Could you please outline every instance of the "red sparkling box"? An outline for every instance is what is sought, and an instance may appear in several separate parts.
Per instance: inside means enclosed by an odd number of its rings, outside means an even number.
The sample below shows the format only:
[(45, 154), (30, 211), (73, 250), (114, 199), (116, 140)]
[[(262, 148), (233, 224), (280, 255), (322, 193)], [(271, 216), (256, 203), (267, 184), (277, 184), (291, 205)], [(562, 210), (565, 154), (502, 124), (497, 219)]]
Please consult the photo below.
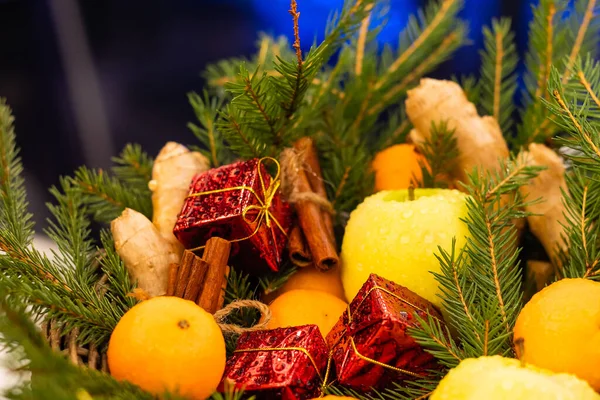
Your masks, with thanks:
[(217, 236), (232, 241), (232, 264), (250, 271), (263, 272), (267, 268), (273, 271), (278, 271), (287, 241), (287, 235), (291, 227), (291, 210), (288, 204), (282, 200), (278, 189), (279, 185), (278, 178), (274, 179), (267, 173), (265, 166), (266, 159), (253, 159), (215, 168), (195, 176), (190, 186), (189, 194), (178, 217), (173, 233), (188, 250), (203, 246), (210, 237)]
[(234, 354), (227, 361), (222, 381), (219, 387), (219, 391), (223, 391), (227, 383), (236, 388), (243, 388), (248, 395), (255, 395), (260, 399), (302, 400), (317, 397), (320, 393), (320, 388), (325, 377), (328, 359), (328, 349), (317, 325), (305, 325), (296, 327), (282, 328), (244, 333), (240, 337)]
[(444, 323), (438, 310), (429, 302), (406, 288), (373, 274), (372, 273), (349, 306), (348, 312), (343, 314), (327, 336), (326, 341), (331, 349), (338, 382), (354, 389), (365, 391), (384, 387), (392, 381), (399, 381), (418, 378), (426, 375), (427, 371), (438, 367), (434, 357), (423, 350), (407, 332), (408, 328), (417, 326), (416, 314), (425, 319), (428, 314)]

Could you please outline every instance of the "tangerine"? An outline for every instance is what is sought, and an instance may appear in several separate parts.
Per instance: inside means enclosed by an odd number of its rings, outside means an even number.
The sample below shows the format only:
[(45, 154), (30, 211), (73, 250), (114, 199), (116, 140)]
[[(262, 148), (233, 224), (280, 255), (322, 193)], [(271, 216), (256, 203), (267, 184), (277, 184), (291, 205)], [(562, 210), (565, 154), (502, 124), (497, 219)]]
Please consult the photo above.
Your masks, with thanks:
[(195, 400), (206, 399), (215, 391), (224, 373), (226, 353), (223, 335), (213, 316), (194, 303), (177, 297), (163, 296), (141, 302), (129, 310), (118, 323), (111, 336), (107, 353), (109, 368), (112, 376), (119, 380), (126, 380), (155, 395), (160, 395), (168, 391), (177, 393)]
[(515, 347), (520, 358), (527, 363), (556, 372), (571, 373), (587, 381), (596, 390), (600, 390), (600, 318), (600, 283), (585, 279), (575, 278), (560, 280), (546, 287), (534, 295), (523, 308), (516, 321), (514, 332)]
[(413, 144), (399, 144), (390, 147), (379, 152), (375, 157), (372, 164), (375, 174), (375, 191), (405, 189), (410, 188), (411, 180), (416, 187), (418, 181), (422, 179), (422, 171), (419, 162), (425, 162), (425, 158), (418, 152)]
[(283, 286), (274, 293), (274, 298), (292, 290), (302, 289), (315, 290), (329, 293), (343, 300), (345, 299), (344, 291), (341, 280), (340, 267), (332, 268), (327, 271), (322, 271), (311, 265), (305, 268), (301, 268), (289, 278)]
[(267, 326), (270, 329), (311, 324), (317, 325), (323, 336), (326, 336), (338, 320), (347, 307), (347, 303), (335, 296), (329, 293), (313, 290), (307, 290), (297, 289), (284, 293), (272, 302), (269, 306), (272, 314), (272, 318)]

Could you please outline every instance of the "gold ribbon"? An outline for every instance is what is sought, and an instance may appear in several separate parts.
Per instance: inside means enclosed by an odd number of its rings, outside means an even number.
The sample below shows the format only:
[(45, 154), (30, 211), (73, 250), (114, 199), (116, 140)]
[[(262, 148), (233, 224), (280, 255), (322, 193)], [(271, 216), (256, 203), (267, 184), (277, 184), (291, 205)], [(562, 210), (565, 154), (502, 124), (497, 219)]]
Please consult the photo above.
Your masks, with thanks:
[[(439, 319), (428, 312), (413, 304), (405, 299), (402, 298), (396, 294), (380, 286), (374, 286), (368, 291), (355, 309), (353, 313), (350, 312), (350, 305), (347, 306), (348, 318), (348, 323), (351, 323), (353, 314), (357, 312), (369, 295), (375, 290), (379, 290), (392, 296), (417, 310), (432, 316), (434, 318)], [(411, 376), (419, 378), (422, 376), (413, 372), (380, 362), (364, 355), (359, 352), (356, 346), (353, 336), (350, 336), (350, 343), (356, 356), (363, 360), (388, 369)]]
[[(238, 190), (242, 191), (247, 190), (254, 195), (259, 204), (250, 205), (245, 207), (242, 211), (242, 217), (247, 224), (256, 223), (256, 228), (251, 234), (245, 237), (236, 239), (228, 240), (231, 242), (238, 242), (249, 239), (255, 235), (259, 230), (263, 221), (269, 229), (273, 222), (287, 238), (287, 233), (280, 223), (271, 212), (270, 209), (273, 200), (281, 184), (280, 175), (281, 168), (279, 162), (275, 159), (271, 157), (262, 157), (257, 164), (257, 171), (262, 191), (262, 196), (258, 193), (252, 187), (244, 185), (195, 193), (189, 195), (185, 198), (190, 198)], [(275, 162), (277, 174), (272, 178), (269, 186), (266, 185), (261, 169), (261, 167), (265, 161)], [(253, 210), (259, 211), (253, 222), (247, 216), (248, 212)], [(200, 246), (188, 250), (192, 251), (199, 250), (206, 246)]]

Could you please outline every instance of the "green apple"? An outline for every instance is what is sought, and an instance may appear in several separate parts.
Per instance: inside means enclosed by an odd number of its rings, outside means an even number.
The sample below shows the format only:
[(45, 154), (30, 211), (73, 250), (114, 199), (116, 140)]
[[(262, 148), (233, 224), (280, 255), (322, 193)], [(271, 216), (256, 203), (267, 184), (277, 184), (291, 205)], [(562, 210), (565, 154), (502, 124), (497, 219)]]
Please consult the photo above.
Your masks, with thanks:
[(497, 356), (465, 359), (445, 376), (431, 395), (430, 400), (502, 400), (506, 399), (517, 400), (543, 399), (548, 400), (600, 400), (600, 395), (596, 393), (586, 381), (580, 379), (573, 375), (563, 373), (557, 374), (550, 371), (527, 365), (522, 365), (519, 360)]
[(351, 214), (346, 229), (342, 245), (342, 281), (347, 299), (351, 300), (357, 293), (370, 274), (374, 273), (408, 288), (436, 305), (440, 305), (438, 284), (431, 272), (440, 272), (440, 265), (435, 256), (438, 251), (438, 246), (450, 251), (453, 237), (457, 239), (457, 248), (464, 246), (468, 232), (467, 226), (461, 219), (467, 216), (466, 195), (456, 190), (440, 189), (415, 189), (413, 201), (409, 199), (408, 190), (382, 191), (365, 199)]

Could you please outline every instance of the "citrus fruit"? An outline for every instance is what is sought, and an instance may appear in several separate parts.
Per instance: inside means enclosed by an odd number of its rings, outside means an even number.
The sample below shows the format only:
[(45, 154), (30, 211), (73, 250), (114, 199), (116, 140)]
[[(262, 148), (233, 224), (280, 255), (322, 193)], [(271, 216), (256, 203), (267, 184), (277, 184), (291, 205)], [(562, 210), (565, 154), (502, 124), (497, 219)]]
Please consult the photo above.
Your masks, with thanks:
[(600, 283), (585, 279), (563, 279), (552, 284), (535, 294), (523, 308), (517, 319), (514, 330), (515, 347), (520, 358), (531, 364), (557, 372), (572, 373), (585, 380), (596, 390), (600, 390)]
[(416, 181), (422, 180), (422, 172), (419, 161), (424, 162), (424, 157), (418, 153), (415, 146), (411, 144), (398, 144), (383, 150), (376, 155), (373, 161), (372, 166), (375, 173), (375, 191), (401, 189), (407, 189), (410, 185), (412, 180), (415, 186), (417, 186)]
[(155, 395), (161, 395), (167, 390), (195, 400), (206, 399), (216, 390), (224, 371), (226, 354), (224, 339), (220, 329), (211, 315), (193, 302), (174, 297), (154, 297), (131, 308), (121, 319), (115, 328), (111, 336), (107, 353), (110, 372), (116, 379), (128, 381)]
[(441, 305), (439, 285), (431, 271), (439, 274), (441, 266), (436, 256), (439, 252), (438, 245), (450, 252), (453, 238), (456, 238), (456, 247), (457, 251), (465, 244), (468, 233), (467, 225), (461, 220), (467, 216), (466, 195), (456, 190), (440, 189), (415, 189), (412, 202), (408, 197), (408, 190), (383, 191), (366, 198), (351, 214), (343, 238), (341, 255), (342, 263), (342, 281), (347, 299), (353, 299), (370, 274), (374, 273), (382, 277), (400, 284), (438, 306)]
[(314, 290), (292, 290), (283, 294), (273, 301), (269, 306), (272, 314), (272, 318), (268, 325), (269, 329), (310, 324), (314, 324), (318, 326), (322, 335), (326, 336), (338, 320), (342, 313), (346, 311), (347, 303), (340, 299), (328, 293)]
[(548, 400), (600, 400), (600, 396), (591, 388), (589, 384), (573, 375), (561, 373), (555, 373), (529, 365), (522, 365), (519, 360), (497, 356), (470, 358), (462, 361), (442, 379), (431, 396), (430, 400), (502, 400), (506, 399), (517, 400), (543, 399)]
[(315, 290), (329, 293), (343, 300), (345, 299), (341, 278), (340, 270), (338, 267), (325, 271), (319, 270), (313, 266), (309, 266), (304, 268), (299, 268), (297, 272), (292, 275), (283, 286), (274, 293), (273, 299), (282, 294), (293, 290), (302, 289)]

